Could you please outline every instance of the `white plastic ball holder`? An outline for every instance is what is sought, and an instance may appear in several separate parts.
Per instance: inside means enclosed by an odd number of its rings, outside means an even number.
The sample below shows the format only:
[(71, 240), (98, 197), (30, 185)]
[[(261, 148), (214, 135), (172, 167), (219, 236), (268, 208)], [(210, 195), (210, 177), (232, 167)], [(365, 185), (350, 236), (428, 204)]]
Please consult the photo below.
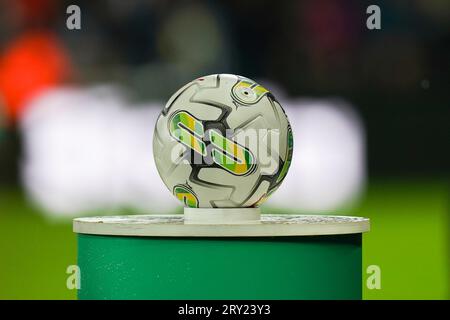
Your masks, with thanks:
[(184, 207), (184, 223), (187, 224), (256, 224), (261, 223), (261, 215), (259, 207), (251, 208), (194, 208)]

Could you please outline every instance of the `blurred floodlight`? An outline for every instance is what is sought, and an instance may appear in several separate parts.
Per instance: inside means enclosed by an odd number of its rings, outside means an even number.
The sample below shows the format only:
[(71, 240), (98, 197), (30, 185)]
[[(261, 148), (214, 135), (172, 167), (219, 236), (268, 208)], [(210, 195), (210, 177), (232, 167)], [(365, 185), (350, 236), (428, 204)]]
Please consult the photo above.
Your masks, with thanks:
[(157, 173), (152, 157), (152, 139), (154, 124), (161, 107), (152, 104), (144, 108), (127, 108), (125, 101), (116, 88), (103, 87), (88, 90), (68, 88), (52, 90), (36, 98), (28, 108), (21, 124), (24, 139), (23, 179), (26, 188), (32, 198), (49, 213), (56, 215), (76, 215), (97, 210), (114, 210), (128, 206), (143, 210), (160, 211), (173, 209), (176, 202), (164, 186)]
[(25, 33), (10, 43), (0, 55), (0, 94), (4, 101), (8, 117), (12, 120), (20, 118), (30, 99), (49, 88), (60, 84), (71, 78), (72, 70), (71, 63), (68, 54), (63, 46), (52, 32), (34, 31)]
[(294, 138), (294, 150), (292, 163), (288, 174), (280, 188), (268, 200), (268, 205), (280, 208), (296, 209), (300, 212), (319, 213), (332, 211), (347, 206), (357, 199), (363, 189), (365, 180), (365, 140), (364, 133), (361, 123), (350, 105), (341, 101), (311, 100), (280, 101), (285, 108), (292, 127)]

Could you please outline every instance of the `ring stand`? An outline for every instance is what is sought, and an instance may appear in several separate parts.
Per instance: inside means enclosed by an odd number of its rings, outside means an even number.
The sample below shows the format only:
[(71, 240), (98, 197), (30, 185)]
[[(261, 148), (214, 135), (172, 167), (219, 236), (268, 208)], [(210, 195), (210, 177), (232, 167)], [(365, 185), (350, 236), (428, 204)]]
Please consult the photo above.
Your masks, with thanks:
[(257, 208), (194, 208), (184, 207), (184, 224), (215, 224), (219, 225), (224, 224), (228, 225), (231, 224), (235, 225), (244, 224), (256, 224), (261, 223), (261, 212), (259, 207)]

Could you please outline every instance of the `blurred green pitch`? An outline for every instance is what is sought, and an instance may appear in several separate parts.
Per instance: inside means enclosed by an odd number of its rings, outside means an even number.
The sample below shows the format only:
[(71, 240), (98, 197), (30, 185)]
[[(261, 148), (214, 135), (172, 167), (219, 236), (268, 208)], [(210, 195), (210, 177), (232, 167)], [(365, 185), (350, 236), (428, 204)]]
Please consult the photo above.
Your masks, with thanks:
[[(369, 265), (375, 264), (381, 267), (382, 277), (381, 290), (369, 290), (364, 286), (364, 299), (450, 299), (449, 258), (449, 235), (448, 186), (444, 180), (418, 179), (388, 179), (371, 182), (365, 198), (359, 207), (345, 213), (370, 217), (372, 231), (364, 235), (363, 285), (366, 279), (365, 269)], [(76, 264), (76, 239), (70, 223), (50, 223), (35, 209), (28, 205), (24, 196), (18, 189), (0, 188), (0, 299), (76, 299), (76, 292), (66, 289), (66, 269), (68, 265)], [(344, 214), (337, 212), (333, 214)]]

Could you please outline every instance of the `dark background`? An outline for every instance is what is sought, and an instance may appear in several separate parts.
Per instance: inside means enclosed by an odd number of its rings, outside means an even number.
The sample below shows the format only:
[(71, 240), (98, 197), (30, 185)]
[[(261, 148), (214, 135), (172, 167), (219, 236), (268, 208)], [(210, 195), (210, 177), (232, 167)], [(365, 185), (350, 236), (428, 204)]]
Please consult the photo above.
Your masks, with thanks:
[[(76, 68), (79, 82), (118, 82), (133, 88), (136, 99), (159, 99), (164, 101), (179, 87), (196, 76), (219, 72), (240, 74), (257, 79), (267, 79), (280, 85), (289, 96), (342, 97), (354, 105), (362, 118), (367, 132), (368, 162), (370, 175), (439, 175), (448, 173), (448, 152), (450, 109), (449, 89), (450, 79), (450, 31), (449, 4), (445, 1), (376, 1), (382, 12), (382, 30), (368, 30), (365, 25), (368, 14), (364, 11), (373, 2), (323, 0), (311, 1), (130, 1), (128, 6), (118, 1), (36, 1), (29, 19), (16, 24), (12, 18), (17, 12), (12, 1), (2, 0), (0, 8), (0, 49), (23, 30), (41, 28), (54, 31), (67, 47)], [(167, 71), (171, 76), (161, 77), (160, 89), (150, 93), (145, 89), (145, 74), (137, 86), (134, 75), (147, 64), (160, 65), (158, 73), (164, 73), (171, 63), (190, 63), (183, 60), (183, 52), (164, 37), (164, 23), (176, 14), (178, 9), (191, 6), (198, 9), (212, 20), (217, 30), (213, 39), (199, 27), (187, 28), (187, 32), (180, 31), (182, 36), (188, 34), (187, 43), (192, 38), (205, 43), (218, 38), (224, 49), (223, 58), (217, 55), (208, 63), (197, 63), (195, 70), (181, 68), (175, 72)], [(1, 180), (15, 181), (17, 169), (15, 157), (20, 146), (19, 137), (9, 133), (9, 139), (2, 151)], [(67, 31), (65, 8), (72, 3), (82, 7), (82, 30)], [(183, 29), (181, 23), (169, 30)], [(47, 5), (47, 10), (38, 10)]]

